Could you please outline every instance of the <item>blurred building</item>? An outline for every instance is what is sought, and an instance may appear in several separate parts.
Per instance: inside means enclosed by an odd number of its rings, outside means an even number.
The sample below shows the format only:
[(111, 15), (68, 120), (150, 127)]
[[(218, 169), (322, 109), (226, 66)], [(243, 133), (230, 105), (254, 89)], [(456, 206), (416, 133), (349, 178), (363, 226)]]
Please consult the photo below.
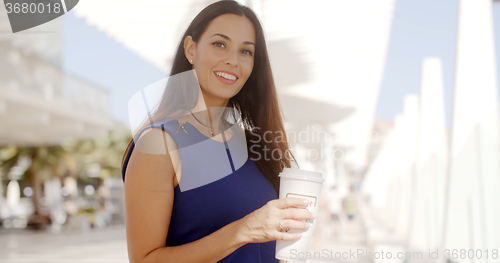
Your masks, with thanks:
[[(0, 100), (0, 145), (9, 145), (28, 146), (52, 144), (59, 144), (64, 137), (69, 136), (77, 138), (90, 138), (104, 134), (113, 125), (110, 110), (111, 93), (89, 81), (70, 75), (61, 69), (64, 54), (63, 45), (64, 38), (63, 29), (63, 19), (57, 19), (40, 26), (13, 34), (5, 33), (0, 34)], [(0, 31), (5, 32), (11, 31), (5, 8), (2, 4), (0, 8)]]
[[(111, 107), (113, 94), (109, 88), (104, 88), (97, 80), (74, 75), (64, 68), (65, 59), (70, 53), (79, 51), (68, 47), (67, 25), (64, 16), (28, 30), (12, 33), (5, 6), (0, 4), (0, 146), (37, 146), (60, 145), (65, 138), (82, 139), (90, 139), (107, 135), (109, 130), (124, 127), (112, 114)], [(24, 158), (7, 174), (0, 174), (0, 222), (6, 227), (26, 227), (26, 219), (34, 210), (32, 200), (33, 190), (29, 182), (21, 181), (21, 176), (27, 169), (31, 161)], [(49, 209), (52, 220), (64, 223), (66, 214), (63, 202), (66, 196), (70, 199), (78, 198), (72, 193), (68, 193), (69, 186), (64, 187), (60, 179), (42, 181), (42, 202)], [(120, 177), (116, 180), (110, 177), (106, 186), (113, 193), (105, 200), (115, 213), (110, 215), (115, 221), (122, 222), (124, 213), (122, 195), (123, 187), (115, 181), (121, 182)], [(135, 55), (126, 49), (124, 58), (129, 59)], [(100, 44), (107, 45), (105, 37)], [(75, 184), (74, 193), (78, 192)], [(83, 208), (77, 205), (76, 210)]]

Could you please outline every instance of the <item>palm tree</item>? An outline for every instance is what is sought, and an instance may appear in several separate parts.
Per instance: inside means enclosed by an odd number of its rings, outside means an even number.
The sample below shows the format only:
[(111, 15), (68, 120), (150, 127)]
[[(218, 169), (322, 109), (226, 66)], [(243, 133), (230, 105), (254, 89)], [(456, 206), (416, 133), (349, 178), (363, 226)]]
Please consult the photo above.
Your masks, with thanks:
[(18, 161), (21, 156), (25, 156), (31, 158), (31, 163), (23, 175), (23, 179), (29, 180), (33, 191), (32, 200), (33, 198), (34, 213), (30, 221), (34, 224), (35, 229), (45, 229), (47, 222), (50, 217), (44, 212), (40, 201), (41, 197), (41, 188), (42, 182), (53, 177), (61, 178), (61, 170), (64, 166), (65, 158), (68, 154), (64, 148), (58, 145), (53, 146), (27, 147), (5, 147), (0, 149), (2, 159), (0, 160), (0, 164), (4, 174), (8, 174), (13, 167), (17, 165)]

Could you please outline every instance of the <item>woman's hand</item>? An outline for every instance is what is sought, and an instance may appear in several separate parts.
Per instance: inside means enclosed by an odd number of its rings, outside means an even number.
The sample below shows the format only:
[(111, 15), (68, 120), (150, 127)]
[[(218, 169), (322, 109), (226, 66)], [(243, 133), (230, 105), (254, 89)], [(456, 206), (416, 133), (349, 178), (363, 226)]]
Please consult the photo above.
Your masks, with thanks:
[(281, 219), (283, 229), (297, 229), (304, 230), (308, 229), (309, 224), (298, 220), (310, 220), (315, 218), (312, 212), (307, 211), (303, 209), (295, 209), (297, 208), (286, 209), (289, 207), (305, 207), (308, 203), (306, 199), (291, 197), (272, 200), (265, 205), (239, 220), (239, 228), (238, 234), (244, 243), (262, 243), (277, 240), (296, 240), (300, 238), (300, 234), (294, 233), (281, 232), (280, 223)]

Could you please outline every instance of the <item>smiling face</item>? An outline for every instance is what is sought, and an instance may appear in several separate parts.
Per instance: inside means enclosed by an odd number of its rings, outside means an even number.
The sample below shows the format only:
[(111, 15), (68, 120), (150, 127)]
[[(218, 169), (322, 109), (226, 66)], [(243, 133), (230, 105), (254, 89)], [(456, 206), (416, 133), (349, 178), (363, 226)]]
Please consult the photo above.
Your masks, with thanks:
[(255, 44), (255, 30), (253, 25), (249, 19), (243, 16), (232, 14), (224, 14), (213, 19), (196, 44), (190, 36), (186, 37), (184, 44), (186, 58), (192, 61), (204, 98), (208, 106), (226, 106), (225, 103), (239, 92), (251, 74), (254, 64)]

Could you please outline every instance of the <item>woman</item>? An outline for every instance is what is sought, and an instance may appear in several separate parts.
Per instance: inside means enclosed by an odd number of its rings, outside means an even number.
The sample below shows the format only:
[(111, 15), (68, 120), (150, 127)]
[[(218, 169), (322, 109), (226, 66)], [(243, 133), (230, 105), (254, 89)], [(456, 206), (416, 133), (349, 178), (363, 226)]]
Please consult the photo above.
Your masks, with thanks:
[[(167, 86), (157, 109), (149, 121), (151, 125), (144, 125), (131, 141), (124, 157), (123, 169), (126, 209), (126, 224), (129, 258), (131, 263), (144, 262), (279, 262), (275, 258), (275, 240), (297, 240), (301, 235), (287, 233), (283, 229), (308, 229), (308, 224), (302, 221), (316, 217), (306, 210), (286, 208), (304, 206), (305, 200), (297, 198), (278, 199), (279, 183), (278, 173), (285, 167), (290, 167), (293, 157), (289, 153), (261, 25), (252, 10), (233, 1), (221, 1), (210, 5), (198, 14), (187, 29), (177, 50)], [(199, 186), (193, 178), (204, 179), (214, 174), (212, 169), (205, 169), (205, 165), (219, 169), (223, 160), (205, 149), (203, 144), (226, 148), (233, 173)], [(240, 119), (246, 138), (245, 160), (241, 165), (237, 165), (230, 150), (241, 125), (235, 125), (235, 119)], [(281, 152), (280, 158), (262, 158), (262, 153)], [(193, 82), (199, 83), (200, 90), (193, 89)], [(194, 69), (195, 75), (189, 73)]]

